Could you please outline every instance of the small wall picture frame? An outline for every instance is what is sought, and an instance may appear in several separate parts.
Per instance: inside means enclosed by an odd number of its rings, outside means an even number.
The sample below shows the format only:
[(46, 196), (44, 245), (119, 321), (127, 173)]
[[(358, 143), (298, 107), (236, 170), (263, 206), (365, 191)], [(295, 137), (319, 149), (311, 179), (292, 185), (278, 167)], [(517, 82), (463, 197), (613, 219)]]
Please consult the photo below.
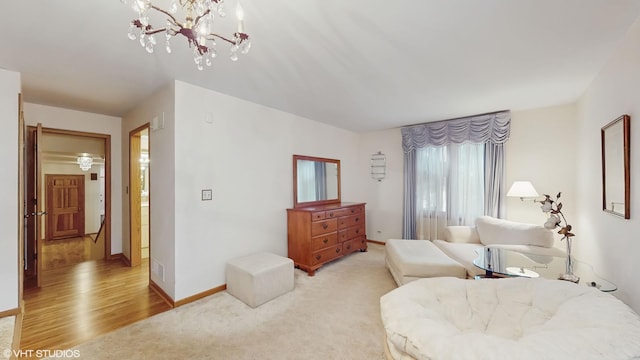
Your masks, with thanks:
[(91, 181), (95, 181), (98, 180), (98, 174), (96, 173), (90, 173), (90, 179)]

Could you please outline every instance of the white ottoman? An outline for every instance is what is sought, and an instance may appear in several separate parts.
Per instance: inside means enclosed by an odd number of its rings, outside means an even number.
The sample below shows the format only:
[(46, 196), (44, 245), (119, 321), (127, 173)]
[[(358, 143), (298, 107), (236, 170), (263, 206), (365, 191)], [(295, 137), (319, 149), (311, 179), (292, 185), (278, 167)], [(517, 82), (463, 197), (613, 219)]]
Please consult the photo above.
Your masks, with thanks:
[(292, 260), (288, 258), (269, 253), (258, 253), (233, 259), (227, 262), (226, 271), (226, 275), (227, 291), (234, 296), (254, 308), (294, 289), (294, 264)]
[(385, 252), (386, 252), (385, 261), (394, 279), (399, 286), (421, 278), (432, 277), (451, 277), (466, 278), (467, 272), (465, 268), (457, 262), (449, 257), (433, 243), (427, 240), (416, 240), (390, 239), (386, 241)]

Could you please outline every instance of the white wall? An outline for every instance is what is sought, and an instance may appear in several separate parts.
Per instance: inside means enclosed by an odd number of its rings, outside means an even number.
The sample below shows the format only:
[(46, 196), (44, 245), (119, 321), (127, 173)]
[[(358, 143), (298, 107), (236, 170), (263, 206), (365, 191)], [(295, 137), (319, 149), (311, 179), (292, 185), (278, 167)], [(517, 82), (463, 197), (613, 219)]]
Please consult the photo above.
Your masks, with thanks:
[[(404, 163), (402, 145), (402, 137), (400, 128), (361, 134), (359, 151), (360, 155), (358, 163), (360, 184), (364, 194), (364, 199), (367, 203), (366, 209), (367, 231), (367, 239), (384, 242), (388, 239), (402, 238), (402, 224), (404, 177)], [(371, 178), (371, 155), (381, 151), (386, 157), (386, 175), (383, 180), (378, 181)]]
[(40, 122), (43, 127), (57, 129), (69, 130), (111, 135), (111, 254), (122, 253), (122, 194), (123, 190), (120, 171), (122, 166), (121, 155), (121, 118), (66, 109), (30, 103), (25, 103), (25, 120), (27, 125), (35, 126)]
[(0, 69), (0, 120), (2, 124), (2, 131), (0, 131), (0, 163), (3, 169), (0, 173), (0, 199), (3, 199), (0, 210), (0, 266), (0, 312), (18, 308), (19, 301), (18, 246), (19, 242), (18, 235), (19, 217), (17, 204), (20, 200), (17, 195), (18, 191), (18, 140), (19, 136), (18, 121), (18, 95), (21, 91), (20, 74)]
[[(578, 258), (582, 258), (591, 262), (602, 275), (617, 284), (618, 290), (614, 294), (631, 306), (636, 312), (640, 312), (640, 283), (637, 278), (640, 273), (640, 262), (638, 258), (640, 251), (640, 240), (637, 235), (640, 231), (640, 166), (637, 166), (640, 155), (640, 109), (638, 98), (640, 91), (640, 30), (640, 18), (631, 28), (609, 61), (581, 98), (578, 104), (579, 128), (575, 131), (579, 142), (576, 151), (578, 155), (577, 189), (579, 196), (576, 204), (579, 209), (577, 232), (581, 235), (575, 239), (573, 248)], [(627, 220), (602, 211), (601, 157), (600, 132), (601, 127), (623, 114), (629, 114), (631, 119), (631, 219)]]
[[(575, 104), (564, 105), (523, 111), (512, 112), (512, 117), (510, 138), (505, 147), (506, 186), (504, 191), (508, 191), (512, 183), (519, 180), (531, 181), (538, 193), (551, 195), (554, 200), (558, 192), (562, 193), (560, 201), (563, 205), (563, 212), (570, 224), (575, 225), (577, 217), (576, 199), (578, 195), (576, 188), (577, 154), (576, 148), (577, 142), (576, 130), (578, 125), (577, 110)], [(506, 218), (510, 220), (541, 225), (545, 222), (547, 217), (540, 209), (540, 204), (532, 201), (522, 201), (518, 198), (507, 198), (506, 211)], [(556, 234), (556, 246), (564, 248), (565, 244), (559, 242), (560, 236)], [(575, 233), (581, 236), (581, 230), (576, 228)]]
[[(176, 82), (175, 193), (176, 299), (182, 299), (218, 286), (225, 283), (225, 264), (230, 258), (262, 251), (268, 251), (287, 256), (287, 233), (286, 210), (293, 205), (292, 155), (296, 154), (341, 159), (342, 201), (364, 201), (360, 191), (362, 171), (359, 167), (358, 135), (354, 133), (181, 82)], [(213, 201), (201, 201), (201, 189), (213, 189)], [(154, 198), (159, 192), (152, 189), (152, 213), (155, 208)], [(152, 232), (151, 250), (154, 251), (155, 237)], [(156, 153), (152, 144), (152, 157)], [(207, 118), (212, 118), (212, 123), (207, 123)]]
[[(124, 116), (122, 126), (122, 182), (127, 188), (129, 183), (129, 132), (147, 123), (151, 123), (154, 117), (158, 117), (159, 123), (164, 117), (164, 128), (150, 131), (149, 135), (150, 147), (150, 254), (152, 265), (151, 280), (165, 291), (165, 293), (175, 299), (175, 165), (176, 159), (175, 150), (174, 85), (171, 83), (158, 91)], [(129, 195), (127, 191), (122, 194), (123, 248), (123, 254), (130, 259), (129, 206)], [(164, 268), (164, 279), (155, 271), (154, 264), (160, 263)]]

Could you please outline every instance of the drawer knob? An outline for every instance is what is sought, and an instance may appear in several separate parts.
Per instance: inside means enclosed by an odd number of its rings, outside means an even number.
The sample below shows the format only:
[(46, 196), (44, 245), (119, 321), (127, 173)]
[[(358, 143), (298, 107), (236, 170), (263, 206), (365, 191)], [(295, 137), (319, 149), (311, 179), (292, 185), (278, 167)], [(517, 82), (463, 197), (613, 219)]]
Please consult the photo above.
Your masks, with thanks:
[(328, 224), (327, 223), (323, 223), (322, 227), (326, 230), (328, 228)]
[(328, 243), (328, 239), (326, 237), (323, 241), (323, 243), (327, 244)]
[(359, 220), (359, 218), (355, 218), (355, 222), (358, 222)]
[(336, 248), (336, 253), (339, 253), (340, 252), (340, 248)]
[(358, 233), (359, 235), (359, 229), (358, 229), (355, 231), (357, 235)]
[(347, 250), (350, 250), (351, 249), (351, 245), (347, 245)]
[(351, 209), (351, 213), (355, 213), (355, 209)]
[(315, 259), (316, 257), (316, 260), (320, 260), (321, 259), (321, 255), (316, 255)]
[(331, 217), (333, 217), (333, 212), (330, 212), (329, 215)]

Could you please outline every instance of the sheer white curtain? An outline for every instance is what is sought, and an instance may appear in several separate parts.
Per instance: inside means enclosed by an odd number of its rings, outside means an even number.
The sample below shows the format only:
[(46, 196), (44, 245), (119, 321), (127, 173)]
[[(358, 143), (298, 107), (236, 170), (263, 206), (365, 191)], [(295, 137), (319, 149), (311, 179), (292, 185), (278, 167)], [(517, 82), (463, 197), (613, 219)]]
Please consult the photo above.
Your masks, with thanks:
[(314, 161), (298, 160), (297, 165), (297, 185), (298, 197), (297, 201), (300, 202), (314, 201), (317, 200), (316, 195), (316, 187), (315, 166)]
[(416, 239), (443, 239), (444, 231), (447, 225), (472, 225), (476, 217), (483, 215), (484, 209), (484, 144), (451, 144), (443, 146), (428, 146), (416, 150)]

